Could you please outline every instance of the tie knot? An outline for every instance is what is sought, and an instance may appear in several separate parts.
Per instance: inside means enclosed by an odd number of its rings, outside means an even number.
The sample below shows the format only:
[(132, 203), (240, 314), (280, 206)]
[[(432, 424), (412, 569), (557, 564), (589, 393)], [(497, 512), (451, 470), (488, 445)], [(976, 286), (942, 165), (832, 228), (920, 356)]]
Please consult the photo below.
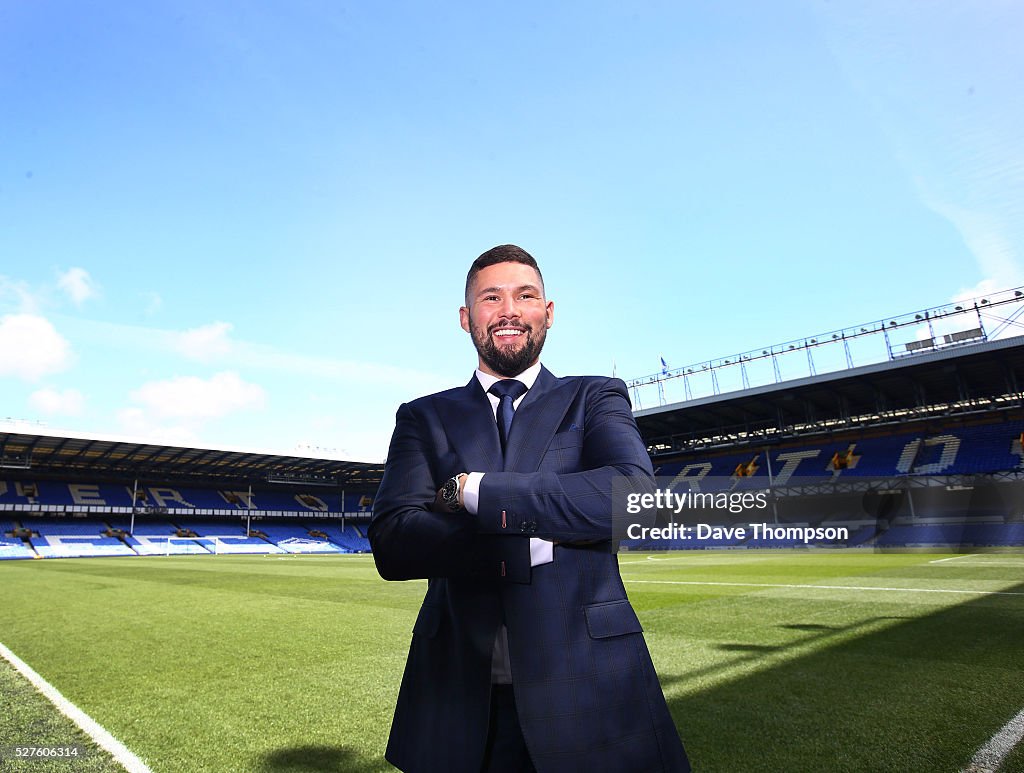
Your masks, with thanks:
[(525, 384), (515, 379), (504, 379), (496, 382), (490, 387), (488, 391), (501, 399), (505, 397), (509, 397), (514, 401), (523, 395), (528, 391)]

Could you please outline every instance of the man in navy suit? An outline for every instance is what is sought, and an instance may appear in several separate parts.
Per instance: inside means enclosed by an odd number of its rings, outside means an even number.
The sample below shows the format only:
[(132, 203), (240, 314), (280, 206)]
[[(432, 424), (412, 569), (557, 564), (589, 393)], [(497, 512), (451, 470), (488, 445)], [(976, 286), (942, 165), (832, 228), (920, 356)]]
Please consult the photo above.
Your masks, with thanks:
[(624, 382), (610, 377), (554, 377), (538, 360), (554, 311), (535, 260), (521, 248), (504, 244), (480, 255), (469, 270), (460, 321), (478, 349), (478, 370), (466, 386), (423, 397), (400, 407), (369, 534), (378, 571), (387, 580), (428, 579), (427, 592), (417, 618), (386, 752), (387, 760), (408, 773), (538, 772), (543, 773), (680, 773), (690, 768), (670, 715), (642, 635), (641, 625), (627, 598), (612, 545), (612, 480), (623, 475), (653, 487), (651, 463), (633, 419)]

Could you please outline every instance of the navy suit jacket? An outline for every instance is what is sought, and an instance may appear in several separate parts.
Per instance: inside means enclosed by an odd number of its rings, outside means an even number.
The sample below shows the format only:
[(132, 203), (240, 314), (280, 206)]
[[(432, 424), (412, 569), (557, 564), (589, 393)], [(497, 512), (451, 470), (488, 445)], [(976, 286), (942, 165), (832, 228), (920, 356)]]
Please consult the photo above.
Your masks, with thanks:
[[(538, 773), (684, 771), (690, 769), (643, 639), (641, 625), (626, 596), (612, 544), (612, 479), (630, 475), (653, 487), (651, 463), (632, 416), (626, 388), (621, 380), (595, 377), (556, 378), (544, 368), (516, 411), (504, 460), (490, 403), (475, 377), (468, 384), (401, 405), (368, 535), (379, 573), (387, 580), (429, 578), (427, 592), (415, 624), (386, 754), (387, 760), (409, 773), (478, 773), (483, 757), (488, 725), (492, 652), (499, 625), (506, 623), (516, 706), (526, 742)], [(477, 514), (433, 512), (430, 507), (443, 481), (462, 471), (483, 471)], [(555, 540), (552, 563), (530, 567), (529, 537)]]

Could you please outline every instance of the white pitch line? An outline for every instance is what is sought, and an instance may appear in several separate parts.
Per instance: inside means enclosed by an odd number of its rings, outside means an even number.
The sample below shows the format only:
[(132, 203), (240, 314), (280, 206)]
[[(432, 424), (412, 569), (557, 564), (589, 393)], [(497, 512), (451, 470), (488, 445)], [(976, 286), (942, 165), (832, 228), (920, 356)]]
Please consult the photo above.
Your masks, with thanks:
[(965, 769), (963, 773), (995, 773), (1002, 764), (1005, 759), (1024, 738), (1024, 709), (1012, 719), (982, 747), (976, 752), (969, 766)]
[(98, 745), (109, 753), (130, 773), (151, 773), (149, 767), (94, 720), (67, 699), (55, 688), (4, 645), (0, 642), (0, 654), (64, 715), (70, 719)]
[[(655, 562), (676, 561), (691, 561), (696, 565), (712, 565), (722, 558), (721, 554), (709, 555), (702, 559), (698, 551), (688, 551), (690, 555), (658, 556), (647, 555), (644, 560), (620, 560), (620, 566), (643, 564), (647, 561)], [(773, 560), (779, 557), (775, 555), (758, 555), (734, 553), (728, 556), (727, 562), (731, 564)]]
[(952, 556), (947, 558), (932, 560), (928, 562), (931, 564), (940, 563), (962, 559), (966, 558), (973, 557), (980, 554), (962, 554), (960, 555)]
[(626, 582), (649, 584), (689, 585), (702, 586), (721, 586), (771, 588), (812, 589), (870, 591), (921, 593), (944, 593), (949, 594), (1024, 596), (1024, 592), (967, 590), (961, 589), (932, 589), (866, 586), (851, 586), (799, 584), (754, 583), (732, 582), (697, 581), (646, 580), (623, 577)]
[(1011, 566), (1019, 568), (1024, 568), (1024, 561), (964, 561), (959, 563), (956, 565), (983, 566)]

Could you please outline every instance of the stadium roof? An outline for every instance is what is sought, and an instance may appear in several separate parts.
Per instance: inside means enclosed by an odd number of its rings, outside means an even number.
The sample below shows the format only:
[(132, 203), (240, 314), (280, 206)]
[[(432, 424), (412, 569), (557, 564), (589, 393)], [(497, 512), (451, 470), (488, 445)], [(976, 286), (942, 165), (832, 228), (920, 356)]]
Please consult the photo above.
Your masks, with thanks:
[(1015, 337), (907, 355), (890, 361), (636, 411), (636, 420), (652, 454), (677, 452), (691, 448), (842, 429), (873, 424), (910, 421), (937, 416), (1024, 407), (1024, 337)]
[(289, 455), (281, 455), (233, 450), (181, 447), (96, 437), (56, 435), (0, 429), (0, 474), (25, 473), (43, 476), (63, 476), (70, 479), (92, 476), (132, 477), (144, 480), (248, 483), (272, 483), (365, 487), (377, 487), (384, 465)]

